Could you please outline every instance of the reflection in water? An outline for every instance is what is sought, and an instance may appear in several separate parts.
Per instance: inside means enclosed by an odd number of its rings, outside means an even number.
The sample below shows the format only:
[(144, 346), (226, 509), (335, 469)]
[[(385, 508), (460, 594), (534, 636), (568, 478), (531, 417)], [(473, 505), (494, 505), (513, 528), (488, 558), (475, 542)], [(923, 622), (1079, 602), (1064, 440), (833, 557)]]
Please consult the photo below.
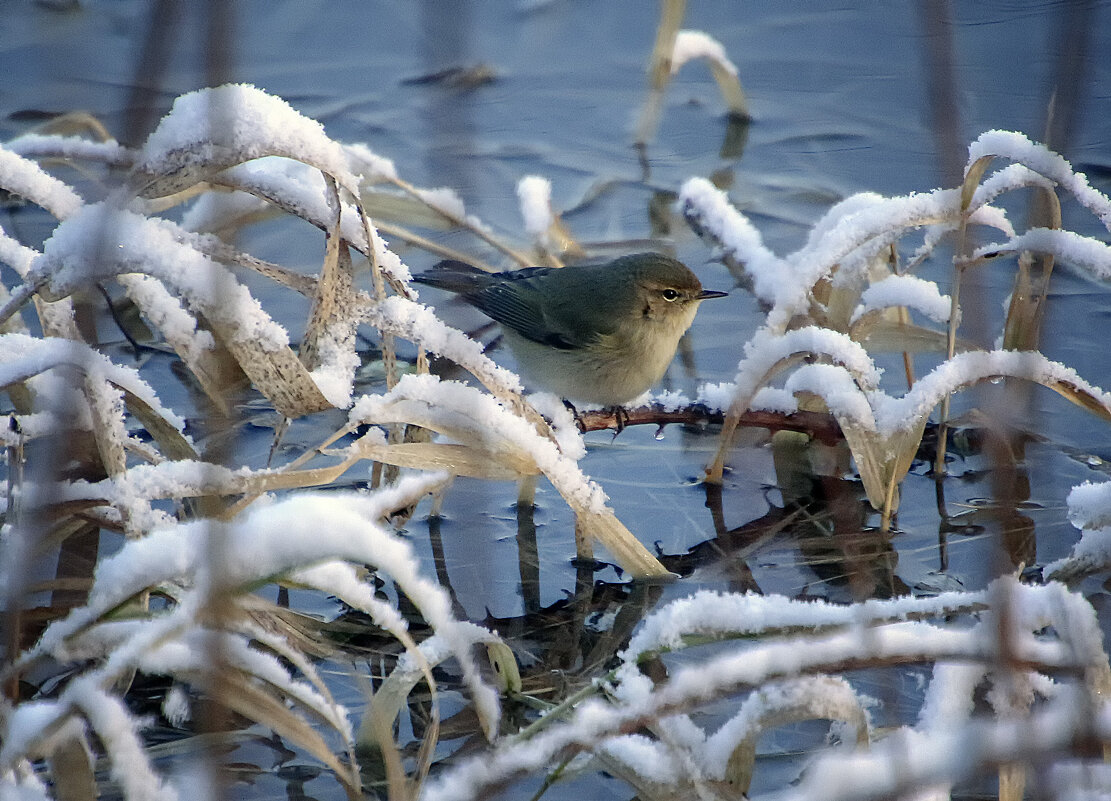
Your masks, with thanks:
[[(477, 185), (471, 159), (458, 156), (476, 152), (473, 105), (465, 89), (450, 81), (439, 81), (421, 87), (424, 92), (423, 116), (428, 138), (422, 143), (429, 185), (451, 187), (466, 197)], [(472, 58), (473, 38), (473, 12), (470, 0), (426, 0), (421, 5), (421, 53), (427, 75), (445, 74), (444, 70), (455, 70)]]

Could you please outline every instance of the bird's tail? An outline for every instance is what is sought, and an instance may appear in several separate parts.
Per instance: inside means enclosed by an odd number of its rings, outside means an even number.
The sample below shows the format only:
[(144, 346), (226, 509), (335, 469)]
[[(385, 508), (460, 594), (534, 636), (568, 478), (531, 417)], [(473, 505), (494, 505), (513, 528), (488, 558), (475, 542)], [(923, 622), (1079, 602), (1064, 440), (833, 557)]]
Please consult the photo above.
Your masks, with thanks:
[(455, 293), (466, 295), (480, 290), (488, 286), (493, 279), (492, 274), (461, 261), (449, 259), (440, 261), (427, 271), (413, 276), (413, 281)]

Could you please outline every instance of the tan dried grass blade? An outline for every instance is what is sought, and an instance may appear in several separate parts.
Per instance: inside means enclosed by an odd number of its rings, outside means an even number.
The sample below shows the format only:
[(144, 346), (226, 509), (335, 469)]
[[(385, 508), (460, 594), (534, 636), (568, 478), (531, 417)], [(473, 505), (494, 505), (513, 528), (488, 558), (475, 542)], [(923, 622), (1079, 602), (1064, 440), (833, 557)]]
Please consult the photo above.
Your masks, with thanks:
[[(157, 322), (161, 316), (153, 313), (149, 306), (149, 288), (144, 289), (134, 280), (137, 276), (121, 275), (116, 278), (149, 322), (156, 327), (193, 376), (211, 403), (224, 415), (229, 411), (227, 389), (245, 377), (226, 349), (217, 345), (214, 350), (198, 350), (187, 339), (176, 332), (173, 326), (159, 326)], [(151, 276), (144, 276), (149, 281), (158, 281)]]
[(648, 66), (649, 94), (642, 109), (636, 126), (635, 143), (644, 146), (653, 138), (658, 124), (664, 92), (671, 78), (671, 59), (677, 36), (685, 14), (686, 0), (664, 0), (661, 7), (661, 16)]
[[(718, 442), (718, 449), (713, 462), (706, 468), (705, 480), (711, 483), (721, 483), (724, 470), (725, 459), (732, 446), (734, 434), (740, 423), (742, 415), (747, 411), (754, 395), (749, 395), (744, 397), (735, 397), (727, 411)], [(764, 386), (774, 377), (784, 370), (801, 362), (813, 354), (808, 351), (799, 351), (777, 361), (767, 370), (753, 388), (753, 393)], [(859, 380), (860, 376), (854, 376)]]
[(1084, 389), (1063, 381), (1039, 382), (1076, 405), (1092, 413), (1106, 421), (1111, 422), (1111, 410), (1099, 399)]
[(230, 327), (218, 322), (210, 322), (215, 334), (219, 337), (252, 382), (283, 416), (294, 418), (332, 408), (331, 402), (327, 400), (313, 381), (308, 371), (289, 347), (283, 347), (274, 351), (267, 350), (257, 343), (238, 341)]
[(875, 432), (862, 429), (845, 420), (839, 420), (846, 440), (852, 453), (870, 503), (874, 509), (885, 513), (885, 519), (897, 510), (899, 503), (898, 486), (909, 470), (918, 449), (929, 413), (917, 419), (911, 429), (901, 430), (890, 436), (885, 437)]
[(351, 799), (360, 799), (360, 781), (355, 766), (341, 763), (321, 735), (304, 719), (286, 707), (284, 703), (260, 688), (255, 678), (230, 669), (220, 672), (220, 681), (213, 683), (207, 691), (220, 703), (299, 745), (333, 772)]
[(69, 736), (56, 737), (46, 761), (50, 767), (55, 800), (60, 801), (95, 801), (97, 793), (91, 750), (83, 733), (77, 727), (67, 729)]
[[(1022, 253), (1018, 260), (1018, 270), (1015, 277), (1006, 319), (1004, 324), (1003, 345), (1004, 349), (1033, 350), (1039, 347), (1041, 323), (1045, 314), (1048, 296), (1050, 277), (1054, 268), (1055, 257), (1048, 253)], [(1060, 200), (1053, 189), (1045, 188), (1038, 195), (1042, 202), (1035, 205), (1033, 226), (1057, 229), (1062, 225)], [(1033, 276), (1031, 271), (1037, 268), (1037, 275)]]
[(405, 180), (395, 177), (387, 177), (387, 180), (415, 199), (425, 204), (431, 212), (440, 216), (452, 227), (456, 227), (468, 231), (491, 246), (500, 251), (522, 267), (530, 266), (530, 261), (527, 256), (496, 237), (481, 225), (476, 224), (470, 219), (460, 217), (453, 213), (429, 202), (422, 195), (419, 189)]
[[(472, 421), (459, 418), (446, 420), (443, 414), (423, 401), (401, 398), (379, 410), (378, 423), (406, 423), (439, 432), (452, 439), (470, 445), (477, 453), (487, 453), (489, 460), (508, 463), (511, 469), (527, 475), (535, 474), (537, 466), (524, 450), (514, 447), (511, 442), (492, 436), (488, 430)], [(556, 472), (545, 474), (576, 515), (577, 522), (605, 547), (609, 550), (622, 567), (639, 578), (672, 576), (618, 519), (608, 508), (601, 512), (591, 509), (588, 501), (580, 497), (575, 483)]]
[(368, 215), (377, 221), (383, 219), (398, 223), (436, 230), (450, 230), (454, 225), (443, 213), (432, 208), (423, 200), (411, 194), (402, 194), (364, 189), (361, 194), (361, 202)]
[(494, 673), (497, 686), (500, 692), (516, 694), (522, 691), (522, 682), (518, 664), (513, 652), (504, 641), (498, 640), (485, 643), (486, 653)]
[(177, 428), (167, 421), (143, 400), (117, 385), (112, 385), (124, 393), (124, 400), (128, 410), (142, 425), (158, 444), (161, 451), (169, 460), (195, 460), (199, 455), (186, 438)]
[(439, 443), (410, 442), (391, 444), (365, 444), (360, 447), (361, 455), (367, 459), (401, 467), (434, 471), (446, 471), (456, 475), (482, 479), (512, 481), (538, 474), (539, 470), (531, 459), (514, 457), (503, 454), (494, 460), (489, 452), (479, 450), (466, 445)]
[(751, 119), (746, 96), (737, 74), (727, 69), (721, 64), (714, 60), (710, 60), (709, 65), (713, 76), (730, 114), (739, 119), (746, 120)]
[[(849, 419), (837, 419), (852, 452), (871, 504), (875, 508), (884, 512), (885, 522), (899, 506), (897, 486), (908, 472), (920, 442), (927, 420), (933, 407), (921, 410), (912, 426), (885, 437), (875, 432), (860, 428)], [(1036, 382), (1056, 392), (1068, 400), (1107, 421), (1111, 421), (1111, 409), (1101, 400), (1085, 389), (1067, 381), (1047, 379)], [(970, 381), (962, 382), (953, 388), (954, 393), (979, 383), (1004, 378), (1030, 379), (1023, 375), (989, 375)]]
[[(951, 306), (948, 325), (947, 358), (952, 359), (956, 351), (957, 330), (960, 320), (960, 296), (963, 270), (959, 265), (959, 261), (968, 255), (968, 241), (967, 230), (970, 207), (976, 190), (979, 186), (984, 173), (994, 157), (989, 155), (979, 158), (967, 167), (961, 187), (960, 216), (954, 260), (953, 279), (951, 290)], [(944, 475), (946, 471), (945, 455), (948, 432), (948, 422), (950, 414), (950, 400), (947, 396), (941, 403), (937, 453), (933, 469), (937, 475)]]
[[(948, 345), (948, 336), (946, 332), (898, 320), (894, 320), (884, 316), (885, 309), (874, 309), (862, 315), (850, 328), (850, 336), (856, 341), (866, 346), (870, 353), (898, 352), (915, 353), (946, 353)], [(956, 352), (963, 352), (972, 348), (968, 342), (957, 339)]]
[(117, 392), (113, 386), (107, 382), (85, 374), (82, 378), (82, 389), (93, 420), (92, 432), (102, 464), (109, 476), (118, 476), (126, 470), (126, 454), (124, 442), (126, 438), (126, 432), (122, 421), (112, 408), (111, 398)]
[(310, 371), (316, 368), (321, 364), (320, 349), (325, 341), (337, 348), (353, 350), (357, 316), (359, 307), (355, 296), (353, 267), (347, 243), (341, 239), (338, 220), (327, 236), (326, 250), (320, 278), (317, 284), (309, 319), (300, 350), (300, 359)]

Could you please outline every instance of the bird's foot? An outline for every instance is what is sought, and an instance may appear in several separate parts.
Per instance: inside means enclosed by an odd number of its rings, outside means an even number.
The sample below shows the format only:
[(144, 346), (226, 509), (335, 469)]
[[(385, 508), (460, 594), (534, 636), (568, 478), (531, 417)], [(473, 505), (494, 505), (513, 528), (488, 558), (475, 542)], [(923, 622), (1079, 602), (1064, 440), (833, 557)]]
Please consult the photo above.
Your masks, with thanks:
[(623, 432), (630, 418), (628, 410), (624, 406), (616, 405), (607, 410), (613, 415), (615, 422), (615, 430), (613, 435), (613, 439)]
[(586, 432), (585, 424), (580, 414), (574, 405), (568, 399), (562, 399), (565, 406), (571, 413), (577, 426), (581, 433), (585, 434)]
[[(630, 419), (630, 415), (628, 411), (624, 406), (618, 405), (603, 408), (602, 413), (612, 416), (614, 420), (614, 439), (624, 430)], [(585, 421), (574, 405), (564, 398), (563, 402), (566, 407), (573, 415), (575, 422), (581, 433), (586, 433), (587, 430)]]

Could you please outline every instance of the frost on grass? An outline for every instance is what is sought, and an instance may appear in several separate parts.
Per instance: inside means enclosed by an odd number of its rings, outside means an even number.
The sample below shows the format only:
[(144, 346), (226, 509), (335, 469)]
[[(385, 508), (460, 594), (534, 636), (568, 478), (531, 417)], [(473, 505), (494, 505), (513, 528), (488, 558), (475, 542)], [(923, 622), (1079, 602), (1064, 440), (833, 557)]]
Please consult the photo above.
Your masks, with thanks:
[[(566, 409), (552, 396), (521, 397), (518, 377), (492, 363), (477, 343), (446, 325), (407, 288), (408, 269), (363, 213), (359, 192), (383, 182), (405, 187), (393, 163), (362, 144), (339, 144), (285, 102), (244, 84), (183, 95), (140, 151), (65, 137), (25, 137), (0, 150), (0, 188), (40, 206), (61, 221), (40, 253), (0, 233), (0, 259), (23, 278), (24, 301), (37, 286), (45, 330), (76, 333), (68, 295), (98, 282), (121, 282), (152, 325), (195, 374), (223, 348), (287, 356), (279, 365), (325, 395), (321, 409), (348, 405), (359, 360), (353, 346), (356, 321), (450, 359), (474, 375), (482, 389), (415, 374), (355, 402), (348, 423), (376, 427), (338, 454), (356, 463), (360, 448), (466, 446), (484, 463), (511, 462), (522, 476), (543, 472), (581, 517), (615, 521), (602, 490), (578, 467), (586, 449)], [(454, 619), (447, 592), (422, 574), (412, 546), (383, 521), (444, 485), (448, 476), (424, 469), (374, 493), (317, 493), (296, 489), (249, 501), (295, 471), (224, 467), (160, 451), (167, 440), (187, 444), (183, 421), (138, 374), (74, 339), (0, 335), (0, 381), (31, 399), (3, 440), (12, 450), (65, 424), (112, 434), (121, 452), (100, 481), (26, 480), (10, 502), (80, 506), (98, 524), (122, 528), (130, 539), (98, 565), (87, 602), (49, 625), (40, 640), (4, 669), (18, 673), (48, 656), (77, 674), (48, 701), (23, 702), (0, 714), (0, 792), (49, 797), (31, 777), (28, 756), (48, 750), (60, 723), (106, 746), (110, 768), (130, 797), (170, 796), (142, 747), (141, 726), (111, 689), (136, 670), (169, 675), (183, 685), (203, 684), (213, 646), (279, 709), (305, 714), (350, 748), (354, 734), (344, 709), (332, 700), (312, 661), (248, 614), (250, 590), (280, 580), (336, 596), (402, 644), (397, 673), (416, 680), (428, 664), (452, 655), (487, 736), (497, 729), (499, 699), (480, 677), (471, 648), (500, 641), (488, 630)], [(490, 786), (548, 769), (577, 754), (594, 753), (642, 795), (712, 796), (708, 782), (746, 782), (753, 768), (744, 755), (763, 728), (793, 714), (840, 721), (841, 733), (867, 731), (866, 698), (838, 671), (869, 660), (933, 665), (919, 719), (865, 752), (836, 748), (783, 797), (803, 799), (900, 795), (908, 776), (933, 792), (946, 793), (971, 770), (1091, 736), (1080, 710), (1097, 707), (1077, 674), (1103, 692), (1108, 671), (1093, 610), (1059, 585), (1027, 589), (1003, 579), (987, 591), (841, 605), (703, 592), (667, 605), (645, 620), (594, 699), (574, 706), (533, 738), (507, 738), (476, 758), (461, 758), (428, 789), (427, 798), (482, 797)], [(994, 200), (1024, 186), (1067, 193), (1109, 226), (1111, 204), (1063, 159), (1017, 134), (989, 132), (970, 148), (970, 165), (989, 155), (1011, 160), (966, 194), (951, 188), (891, 198), (861, 192), (831, 207), (796, 252), (780, 257), (764, 245), (759, 229), (706, 180), (692, 177), (681, 188), (678, 207), (699, 231), (747, 275), (769, 318), (741, 353), (734, 383), (700, 387), (698, 399), (732, 414), (753, 407), (788, 412), (820, 403), (840, 421), (858, 462), (881, 461), (864, 483), (894, 479), (915, 431), (949, 394), (1003, 375), (1039, 382), (1100, 415), (1111, 416), (1111, 396), (1038, 352), (969, 352), (946, 359), (897, 392), (870, 355), (862, 326), (906, 308), (951, 331), (954, 292), (910, 274), (956, 231), (969, 224), (1001, 231), (1003, 241), (973, 250), (965, 267), (1028, 251), (1047, 253), (1100, 279), (1111, 275), (1107, 244), (1066, 230), (1016, 230)], [(257, 215), (278, 213), (301, 218), (373, 258), (394, 294), (345, 288), (341, 323), (319, 338), (311, 369), (297, 362), (285, 330), (220, 259), (259, 266), (204, 231), (235, 230)], [(1077, 577), (1111, 562), (1111, 503), (1104, 487), (1084, 485), (1070, 495), (1071, 520), (1084, 531), (1072, 555), (1046, 568), (1049, 577)], [(78, 159), (129, 175), (145, 201), (110, 200), (86, 206), (79, 194), (31, 159)], [(543, 243), (553, 221), (548, 180), (532, 175), (518, 184), (524, 237)], [(670, 55), (672, 70), (695, 58), (708, 59), (717, 79), (737, 72), (718, 43), (703, 33), (682, 31)], [(434, 633), (418, 646), (401, 611), (359, 573), (364, 564), (406, 596)], [(1003, 654), (1027, 668), (1033, 711), (1013, 709), (994, 672)], [(26, 542), (5, 530), (0, 588), (9, 596), (20, 589)], [(462, 221), (467, 213), (453, 190), (408, 190), (440, 216)], [(333, 750), (295, 724), (284, 733), (341, 775), (347, 770)], [(657, 685), (641, 671), (640, 662), (680, 648), (688, 651)], [(395, 443), (384, 431), (403, 422), (437, 432), (432, 443)], [(245, 605), (215, 627), (205, 605), (215, 594)], [(736, 700), (717, 730), (702, 729), (695, 711)], [(270, 269), (310, 298), (322, 279)], [(167, 593), (166, 609), (145, 615), (136, 602), (153, 589)], [(182, 500), (227, 511), (226, 518), (193, 516)], [(183, 226), (154, 215), (184, 201)], [(892, 771), (905, 749), (922, 747), (905, 772)], [(1021, 739), (1014, 714), (1038, 731), (1039, 740)], [(998, 714), (984, 715), (972, 703), (982, 690)], [(714, 653), (700, 659), (693, 649), (709, 638)], [(67, 379), (72, 367), (88, 379), (82, 387)], [(157, 419), (161, 437), (138, 430)], [(912, 236), (909, 260), (895, 257)], [(181, 713), (181, 692), (166, 713)], [(668, 393), (669, 408), (688, 400)], [(1011, 640), (996, 638), (1004, 622)]]
[(1067, 499), (1071, 523), (1082, 530), (1081, 538), (1068, 556), (1046, 565), (1044, 571), (1047, 578), (1064, 581), (1076, 579), (1107, 568), (1111, 565), (1111, 482), (1094, 483), (1086, 482), (1073, 488)]
[(551, 207), (551, 181), (540, 176), (526, 176), (517, 183), (517, 194), (526, 232), (544, 247), (551, 246), (547, 239), (548, 231), (553, 219)]
[(37, 164), (19, 155), (4, 147), (0, 147), (0, 187), (45, 209), (58, 219), (64, 219), (78, 210), (83, 204), (81, 197), (69, 186), (47, 173)]
[(321, 124), (298, 113), (285, 101), (247, 84), (233, 84), (189, 93), (177, 98), (170, 112), (146, 141), (136, 165), (137, 174), (147, 177), (146, 194), (156, 196), (185, 189), (217, 170), (264, 156), (278, 155), (304, 162), (332, 175), (343, 187), (357, 195), (357, 183), (341, 145), (327, 137)]
[(852, 322), (856, 321), (869, 311), (901, 306), (909, 307), (917, 310), (936, 322), (944, 323), (948, 321), (951, 307), (951, 298), (941, 295), (936, 284), (913, 276), (897, 276), (893, 275), (867, 287), (861, 295), (861, 301), (854, 312)]
[[(496, 635), (453, 617), (450, 600), (436, 582), (425, 579), (409, 545), (392, 534), (383, 520), (447, 481), (444, 474), (424, 471), (376, 493), (320, 496), (298, 491), (287, 471), (227, 467), (196, 460), (182, 420), (137, 371), (80, 342), (68, 296), (98, 284), (120, 283), (151, 325), (208, 390), (222, 379), (206, 372), (229, 352), (264, 394), (271, 380), (302, 389), (306, 377), (334, 408), (348, 405), (359, 357), (354, 348), (355, 324), (363, 318), (459, 358), (509, 404), (490, 408), (466, 393), (448, 393), (473, 403), (461, 413), (496, 416), (500, 428), (528, 445), (544, 467), (589, 509), (605, 500), (560, 448), (581, 457), (583, 443), (562, 409), (558, 446), (522, 421), (518, 379), (486, 359), (478, 345), (408, 300), (408, 270), (361, 210), (360, 187), (399, 179), (394, 165), (363, 144), (340, 145), (282, 100), (243, 84), (182, 95), (140, 151), (67, 137), (28, 137), (0, 150), (0, 188), (45, 209), (60, 220), (41, 253), (0, 232), (0, 259), (25, 281), (4, 310), (9, 316), (33, 298), (50, 339), (9, 332), (0, 336), (0, 383), (26, 404), (3, 432), (4, 444), (17, 454), (28, 442), (76, 425), (119, 451), (103, 457), (110, 477), (98, 481), (28, 478), (4, 500), (7, 515), (39, 506), (77, 507), (100, 525), (120, 528), (130, 536), (118, 553), (99, 561), (86, 604), (53, 621), (38, 642), (4, 667), (5, 681), (44, 655), (74, 666), (75, 676), (50, 704), (21, 704), (0, 715), (0, 791), (49, 796), (29, 775), (27, 757), (49, 752), (58, 723), (78, 721), (106, 747), (113, 774), (128, 798), (172, 797), (143, 752), (140, 722), (126, 711), (115, 688), (136, 670), (169, 675), (202, 689), (213, 667), (206, 654), (214, 646), (278, 706), (332, 728), (347, 746), (354, 737), (344, 711), (329, 698), (314, 666), (291, 641), (251, 622), (257, 612), (251, 602), (219, 623), (228, 629), (216, 632), (205, 606), (212, 593), (224, 593), (234, 607), (262, 584), (285, 578), (336, 596), (416, 653), (406, 618), (357, 572), (368, 564), (406, 595), (434, 632), (435, 647), (455, 658), (484, 731), (492, 737), (499, 717), (497, 693), (483, 682), (469, 649), (477, 642), (498, 643)], [(330, 233), (370, 256), (397, 296), (387, 300), (347, 287), (342, 325), (322, 327), (310, 375), (290, 348), (289, 336), (222, 260), (253, 267), (309, 295), (318, 279), (259, 261), (200, 231), (235, 230), (258, 215), (276, 212), (297, 216)], [(33, 158), (81, 160), (123, 173), (146, 200), (132, 201), (122, 188), (91, 206)], [(275, 712), (259, 718), (322, 760), (354, 789), (354, 774), (304, 725)], [(8, 527), (0, 543), (4, 558), (0, 586), (7, 598), (25, 585), (18, 573), (29, 557), (24, 536)], [(440, 213), (459, 218), (466, 213), (452, 189), (416, 193)], [(136, 602), (152, 590), (166, 593), (166, 609), (151, 617)], [(270, 485), (295, 490), (250, 504), (250, 497)], [(182, 226), (156, 214), (186, 201)], [(250, 703), (233, 694), (226, 702), (251, 717)], [(249, 497), (227, 508), (219, 499), (246, 493)], [(131, 620), (110, 620), (121, 609), (135, 609)], [(304, 407), (270, 400), (291, 415)], [(180, 696), (166, 711), (180, 717)], [(207, 517), (225, 507), (230, 519)]]
[(440, 431), (450, 438), (470, 446), (496, 461), (531, 462), (537, 470), (544, 473), (562, 495), (592, 513), (603, 513), (606, 508), (606, 495), (598, 485), (587, 479), (571, 457), (561, 451), (555, 442), (539, 434), (531, 423), (511, 411), (490, 395), (454, 382), (444, 382), (431, 375), (403, 377), (392, 391), (382, 396), (365, 396), (354, 404), (350, 419), (352, 424), (398, 421), (398, 415)]
[(705, 32), (694, 30), (682, 30), (677, 33), (671, 56), (671, 68), (673, 75), (688, 61), (701, 58), (716, 64), (731, 74), (736, 75), (738, 71), (735, 65), (730, 61), (722, 44)]
[[(0, 334), (0, 387), (25, 382), (33, 393), (38, 391), (46, 401), (56, 402), (64, 386), (51, 372), (62, 367), (74, 367), (120, 387), (142, 400), (179, 431), (184, 429), (185, 421), (161, 402), (155, 391), (133, 368), (117, 364), (99, 352), (82, 343), (58, 338), (37, 338), (24, 334)], [(79, 416), (76, 424), (90, 425), (90, 418)], [(85, 404), (76, 401), (67, 408), (80, 410)], [(58, 408), (66, 408), (67, 404), (62, 403)]]
[[(23, 658), (46, 653), (65, 661), (75, 646), (83, 659), (94, 658), (92, 633), (105, 614), (149, 586), (189, 581), (172, 613), (158, 621), (137, 621), (98, 642), (111, 653), (102, 671), (106, 677), (131, 665), (150, 672), (174, 675), (187, 683), (207, 674), (205, 654), (213, 645), (200, 617), (205, 595), (214, 591), (234, 593), (292, 571), (304, 579), (342, 579), (328, 588), (401, 635), (405, 626), (396, 614), (384, 611), (352, 573), (337, 572), (340, 564), (367, 564), (391, 578), (421, 613), (460, 665), (481, 717), (489, 728), (499, 715), (496, 695), (481, 679), (468, 649), (475, 640), (474, 627), (454, 620), (448, 597), (436, 582), (423, 578), (410, 544), (386, 531), (379, 521), (396, 507), (427, 491), (428, 479), (413, 478), (383, 493), (315, 496), (303, 494), (257, 508), (232, 523), (201, 521), (164, 528), (129, 543), (97, 567), (88, 603), (49, 627), (35, 648)], [(343, 711), (305, 682), (293, 680), (281, 662), (234, 633), (224, 633), (226, 641), (218, 647), (230, 664), (270, 684), (351, 736)], [(27, 741), (38, 741), (61, 715), (77, 713), (87, 716), (106, 707), (91, 704), (75, 680), (60, 706), (43, 707), (44, 713), (32, 720), (30, 705), (18, 720)], [(127, 731), (111, 723), (121, 750), (131, 753)], [(249, 636), (264, 643), (273, 635), (251, 628)], [(102, 738), (107, 734), (95, 719), (92, 726)], [(5, 736), (5, 747), (13, 748), (20, 744)], [(127, 715), (122, 721), (133, 729), (136, 721)]]
[(1021, 133), (998, 130), (982, 133), (969, 147), (969, 166), (984, 157), (1002, 157), (1021, 164), (1063, 188), (1099, 218), (1105, 227), (1111, 230), (1111, 200), (1091, 186), (1085, 174), (1074, 171), (1070, 163), (1063, 157), (1040, 144), (1033, 142)]
[[(816, 719), (840, 721), (839, 731), (857, 740), (867, 729), (867, 701), (850, 680), (820, 672), (872, 661), (937, 663), (920, 722), (898, 728), (867, 749), (830, 748), (817, 756), (822, 780), (809, 767), (800, 787), (784, 791), (787, 797), (860, 799), (898, 794), (906, 777), (898, 750), (910, 742), (945, 742), (927, 758), (913, 760), (914, 787), (949, 787), (986, 768), (1044, 746), (1050, 754), (1070, 737), (1093, 730), (1093, 716), (1076, 714), (1083, 698), (1089, 703), (1107, 686), (1109, 673), (1094, 613), (1085, 600), (1056, 586), (1027, 588), (1005, 577), (978, 594), (952, 593), (936, 598), (909, 598), (845, 606), (794, 602), (785, 598), (707, 593), (670, 603), (648, 619), (625, 653), (609, 687), (610, 704), (589, 700), (532, 738), (507, 740), (487, 755), (458, 762), (429, 788), (428, 797), (437, 800), (483, 798), (490, 789), (584, 751), (605, 753), (611, 771), (643, 789), (641, 782), (664, 784), (672, 794), (696, 795), (703, 781), (729, 779), (738, 794), (746, 791), (753, 767), (748, 746), (763, 732), (789, 721)], [(1035, 711), (1018, 713), (1027, 725), (1053, 723), (1036, 741), (1023, 737), (1015, 717), (970, 714), (982, 680), (1003, 650), (1052, 675), (1064, 664), (1085, 664), (1095, 681), (1033, 682), (1047, 692)], [(638, 659), (652, 657), (658, 646), (698, 648), (710, 633), (719, 641), (711, 654), (699, 660), (688, 657), (669, 670), (666, 679), (651, 680), (638, 669)], [(726, 699), (755, 687), (734, 715), (714, 732), (703, 731), (687, 713), (711, 706), (717, 718)], [(651, 737), (623, 733), (652, 720)], [(959, 747), (968, 733), (983, 741), (969, 752)], [(863, 793), (857, 769), (868, 769), (867, 788)], [(1008, 628), (1005, 641), (997, 633), (1005, 620)], [(1049, 639), (1042, 635), (1048, 625), (1057, 633)]]
[(196, 312), (226, 324), (238, 340), (272, 350), (289, 344), (288, 333), (266, 313), (257, 299), (227, 269), (188, 244), (186, 233), (171, 221), (148, 218), (101, 202), (86, 207), (59, 225), (44, 245), (43, 254), (34, 269), (48, 278), (49, 291), (55, 296), (64, 296), (95, 281), (111, 278), (118, 274), (143, 273), (159, 279), (183, 298)]

